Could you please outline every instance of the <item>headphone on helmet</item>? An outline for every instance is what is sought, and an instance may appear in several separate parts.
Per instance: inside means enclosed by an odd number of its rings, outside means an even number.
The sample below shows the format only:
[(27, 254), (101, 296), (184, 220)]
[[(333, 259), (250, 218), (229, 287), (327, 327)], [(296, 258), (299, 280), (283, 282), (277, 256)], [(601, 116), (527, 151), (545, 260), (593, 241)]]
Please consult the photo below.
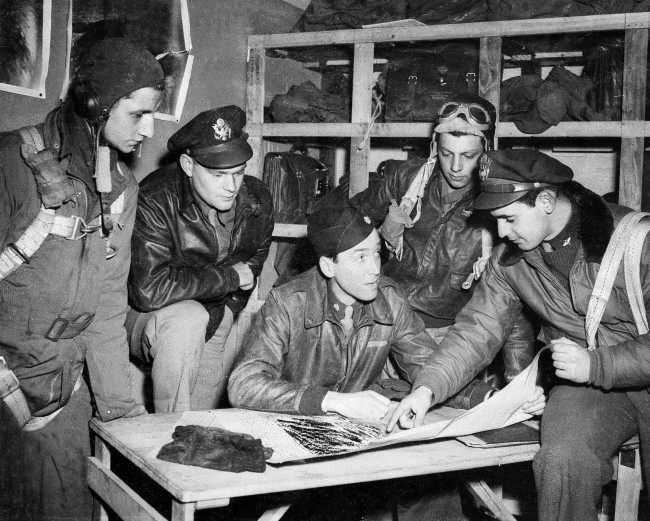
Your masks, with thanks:
[(87, 119), (95, 123), (100, 123), (108, 118), (110, 110), (103, 106), (99, 97), (95, 92), (91, 85), (87, 81), (81, 80), (74, 83), (72, 90), (74, 111), (81, 117)]

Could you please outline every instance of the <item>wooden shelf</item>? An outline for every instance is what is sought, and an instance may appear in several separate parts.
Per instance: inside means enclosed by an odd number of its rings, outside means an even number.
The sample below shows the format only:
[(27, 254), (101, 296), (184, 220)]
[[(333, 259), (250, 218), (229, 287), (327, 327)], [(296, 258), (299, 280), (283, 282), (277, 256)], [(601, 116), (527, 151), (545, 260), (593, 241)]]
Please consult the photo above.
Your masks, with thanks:
[[(629, 137), (650, 137), (650, 121), (586, 121), (584, 122), (561, 122), (542, 133), (536, 134), (529, 134), (521, 132), (513, 122), (501, 122), (496, 125), (496, 137), (507, 138), (519, 137), (523, 138), (592, 137), (610, 137), (614, 138)], [(262, 137), (315, 137), (328, 138), (354, 137), (366, 131), (367, 124), (337, 123), (268, 123), (264, 124), (250, 124), (246, 127), (250, 131), (254, 128)], [(433, 124), (426, 122), (388, 122), (374, 124), (369, 135), (376, 138), (429, 138), (432, 133)]]
[[(281, 34), (253, 35), (248, 38), (249, 54), (247, 65), (247, 129), (254, 154), (250, 162), (250, 171), (261, 177), (266, 139), (285, 137), (349, 138), (350, 190), (351, 196), (367, 186), (369, 166), (369, 146), (366, 142), (372, 104), (373, 75), (376, 44), (479, 39), (479, 61), (478, 92), (499, 108), (503, 64), (502, 43), (503, 37), (622, 31), (625, 39), (622, 96), (622, 121), (562, 122), (540, 134), (525, 134), (517, 129), (514, 123), (506, 122), (498, 123), (496, 131), (497, 138), (607, 138), (620, 139), (619, 198), (621, 204), (640, 209), (643, 180), (644, 139), (650, 136), (650, 122), (645, 120), (648, 31), (650, 27), (650, 12), (590, 16), (435, 25), (412, 27), (397, 27)], [(352, 86), (351, 121), (347, 123), (264, 123), (266, 57), (268, 49), (315, 48), (321, 46), (348, 46), (345, 52), (351, 56)], [(388, 122), (373, 124), (368, 135), (372, 138), (430, 138), (432, 123), (410, 123)]]
[(649, 28), (650, 12), (640, 12), (590, 16), (469, 23), (459, 24), (443, 24), (412, 27), (400, 27), (342, 30), (280, 34), (256, 35), (250, 36), (248, 42), (250, 48), (273, 48), (306, 47), (383, 42), (393, 42), (447, 40), (492, 37), (500, 37), (565, 33), (620, 31), (633, 28)]

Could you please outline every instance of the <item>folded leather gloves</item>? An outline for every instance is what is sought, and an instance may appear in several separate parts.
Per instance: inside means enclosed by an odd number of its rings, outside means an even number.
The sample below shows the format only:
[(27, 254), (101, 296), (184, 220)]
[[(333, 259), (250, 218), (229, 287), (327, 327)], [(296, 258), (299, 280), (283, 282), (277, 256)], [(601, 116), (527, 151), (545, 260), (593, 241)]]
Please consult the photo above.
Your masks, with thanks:
[(273, 450), (263, 446), (260, 440), (249, 435), (238, 433), (215, 427), (204, 427), (195, 425), (177, 426), (172, 436), (173, 441), (163, 446), (157, 455), (158, 459), (180, 464), (191, 465), (212, 469), (233, 472), (264, 472), (266, 465), (266, 460), (271, 457)]

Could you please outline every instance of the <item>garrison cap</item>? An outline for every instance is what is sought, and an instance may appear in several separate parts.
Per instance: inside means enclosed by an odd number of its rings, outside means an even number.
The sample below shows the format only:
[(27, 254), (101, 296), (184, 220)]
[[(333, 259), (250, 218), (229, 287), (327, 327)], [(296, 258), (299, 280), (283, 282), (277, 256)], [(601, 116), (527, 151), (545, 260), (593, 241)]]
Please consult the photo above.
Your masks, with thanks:
[(245, 163), (253, 156), (253, 151), (247, 141), (248, 135), (243, 131), (246, 121), (246, 115), (240, 107), (233, 105), (204, 111), (196, 116), (182, 127), (168, 139), (168, 148), (171, 153), (179, 154), (186, 153), (203, 166), (209, 168), (231, 168)]
[(503, 207), (516, 201), (521, 198), (530, 190), (538, 188), (559, 185), (569, 181), (574, 177), (571, 169), (559, 161), (545, 154), (533, 149), (505, 149), (485, 152), (481, 157), (479, 163), (480, 193), (474, 203), (473, 208), (481, 210), (489, 210)]
[(339, 186), (317, 201), (314, 207), (308, 212), (307, 221), (307, 235), (313, 246), (316, 253), (320, 256), (332, 257), (355, 246), (367, 238), (375, 228), (369, 216), (365, 215), (356, 208), (349, 204), (346, 190)]

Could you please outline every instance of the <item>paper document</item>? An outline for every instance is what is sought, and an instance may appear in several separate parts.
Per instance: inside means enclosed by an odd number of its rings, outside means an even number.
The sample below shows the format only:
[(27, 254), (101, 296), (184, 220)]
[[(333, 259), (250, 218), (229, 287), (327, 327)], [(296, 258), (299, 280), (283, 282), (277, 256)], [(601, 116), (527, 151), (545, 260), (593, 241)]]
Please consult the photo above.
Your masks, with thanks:
[(383, 424), (351, 420), (337, 416), (305, 416), (270, 413), (237, 409), (188, 412), (183, 414), (179, 425), (196, 424), (206, 426), (218, 426), (232, 431), (246, 433), (261, 439), (264, 446), (272, 448), (274, 452), (268, 463), (277, 463), (356, 452), (399, 443), (461, 436), (487, 430), (497, 429), (529, 419), (531, 415), (524, 413), (521, 408), (534, 394), (538, 371), (539, 352), (533, 362), (508, 385), (490, 398), (470, 410), (461, 410), (443, 406), (434, 408), (428, 412), (423, 426), (416, 428), (385, 433)]

